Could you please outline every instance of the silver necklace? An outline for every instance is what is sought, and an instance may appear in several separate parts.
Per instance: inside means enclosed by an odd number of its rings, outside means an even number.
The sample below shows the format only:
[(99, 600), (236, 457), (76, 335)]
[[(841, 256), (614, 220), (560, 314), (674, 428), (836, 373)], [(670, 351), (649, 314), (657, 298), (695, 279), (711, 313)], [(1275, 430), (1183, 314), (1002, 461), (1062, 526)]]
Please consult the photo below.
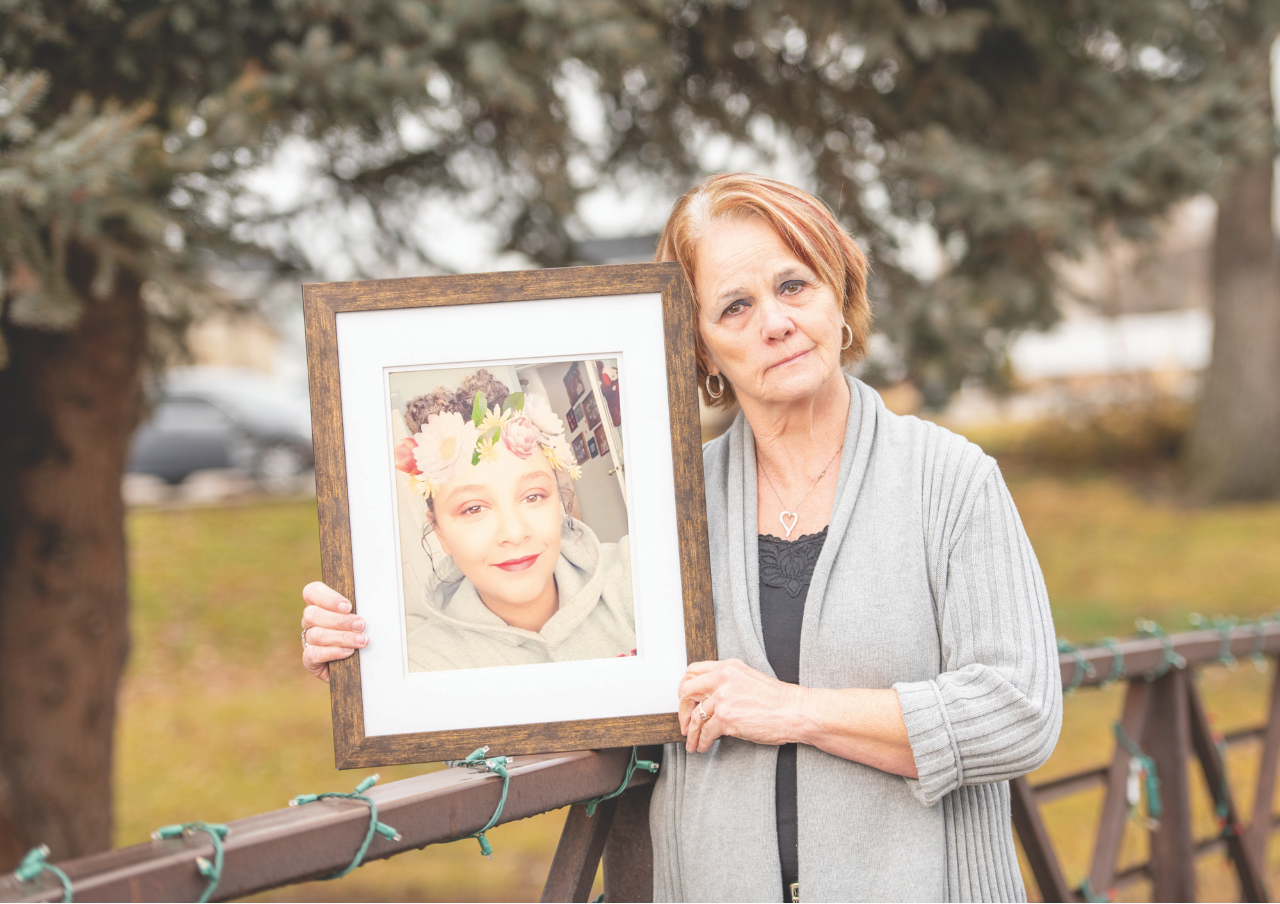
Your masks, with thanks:
[(843, 442), (815, 480), (806, 494), (791, 510), (786, 509), (784, 501), (774, 485), (766, 469), (759, 467), (778, 500), (785, 506), (778, 517), (786, 533), (786, 539), (789, 539), (798, 522), (798, 509), (807, 500), (832, 464), (840, 454), (843, 448)]

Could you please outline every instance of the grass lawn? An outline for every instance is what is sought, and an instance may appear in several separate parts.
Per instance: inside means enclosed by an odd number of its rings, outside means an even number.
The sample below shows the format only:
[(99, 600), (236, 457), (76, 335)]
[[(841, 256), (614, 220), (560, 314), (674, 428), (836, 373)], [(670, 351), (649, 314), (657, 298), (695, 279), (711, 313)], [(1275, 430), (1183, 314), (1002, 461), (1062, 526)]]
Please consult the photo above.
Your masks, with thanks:
[[(350, 789), (365, 773), (333, 770), (327, 687), (306, 675), (299, 663), (300, 587), (320, 574), (314, 502), (283, 501), (218, 508), (132, 511), (129, 517), (133, 597), (133, 650), (121, 702), (117, 759), (116, 845), (143, 842), (157, 825), (193, 820), (225, 821), (280, 807), (298, 793)], [(1079, 643), (1110, 634), (1124, 637), (1138, 615), (1154, 618), (1171, 631), (1185, 630), (1190, 612), (1254, 616), (1280, 604), (1280, 505), (1184, 510), (1169, 502), (1146, 499), (1125, 482), (1106, 476), (1063, 478), (1026, 473), (1010, 475), (1008, 480), (1045, 572), (1059, 634)], [(560, 812), (500, 827), (490, 833), (496, 857), (486, 860), (471, 839), (367, 865), (341, 881), (283, 888), (261, 897), (265, 900), (537, 900), (563, 819)], [(1105, 761), (1112, 747), (1110, 724), (1119, 708), (1119, 689), (1081, 691), (1069, 699), (1062, 740), (1042, 776), (1062, 774)], [(1261, 720), (1267, 679), (1246, 665), (1233, 673), (1207, 668), (1202, 680), (1207, 704), (1224, 730)], [(1101, 792), (1052, 802), (1044, 812), (1070, 881), (1079, 882), (1089, 857)], [(1200, 860), (1203, 897), (1224, 899), (1237, 893), (1230, 875), (1217, 856)], [(1232, 779), (1248, 790), (1257, 750), (1245, 748), (1231, 754)], [(397, 767), (380, 770), (385, 782), (433, 767)], [(1131, 830), (1124, 857), (1138, 859), (1144, 842)], [(1202, 836), (1212, 828), (1211, 803), (1201, 795)], [(1280, 850), (1273, 850), (1271, 882), (1280, 886)]]

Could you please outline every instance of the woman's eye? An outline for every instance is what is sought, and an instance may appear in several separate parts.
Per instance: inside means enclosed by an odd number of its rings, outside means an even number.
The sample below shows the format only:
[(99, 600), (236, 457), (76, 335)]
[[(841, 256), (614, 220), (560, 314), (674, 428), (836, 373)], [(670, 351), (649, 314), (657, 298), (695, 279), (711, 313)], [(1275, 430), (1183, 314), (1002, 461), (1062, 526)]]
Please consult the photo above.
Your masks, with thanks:
[(796, 294), (804, 288), (804, 284), (802, 281), (794, 280), (784, 283), (781, 290), (781, 294), (786, 295), (792, 295)]
[(464, 516), (480, 514), (484, 509), (483, 505), (476, 504), (474, 505), (468, 506), (462, 510), (460, 514)]
[(525, 498), (525, 502), (539, 502), (548, 497), (547, 494), (546, 494), (541, 491), (529, 494)]
[(723, 314), (727, 316), (732, 316), (737, 314), (744, 310), (746, 306), (744, 302), (740, 301), (735, 301), (726, 307)]

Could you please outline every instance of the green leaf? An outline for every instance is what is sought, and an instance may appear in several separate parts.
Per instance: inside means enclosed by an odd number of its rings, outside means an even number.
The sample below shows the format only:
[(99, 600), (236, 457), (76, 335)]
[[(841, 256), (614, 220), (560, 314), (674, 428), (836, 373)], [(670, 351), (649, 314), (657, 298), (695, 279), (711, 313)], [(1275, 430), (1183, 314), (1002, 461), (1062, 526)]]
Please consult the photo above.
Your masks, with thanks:
[(497, 442), (501, 432), (501, 427), (495, 426), (486, 431), (479, 437), (479, 441), (488, 440), (491, 442)]
[(515, 392), (508, 395), (503, 405), (503, 410), (523, 410), (525, 402), (525, 396), (523, 392)]
[(478, 465), (479, 461), (479, 451), (474, 452), (470, 463), (474, 466)]
[(482, 391), (477, 391), (474, 397), (473, 402), (472, 420), (475, 426), (479, 427), (484, 418), (487, 413), (487, 401), (486, 397)]

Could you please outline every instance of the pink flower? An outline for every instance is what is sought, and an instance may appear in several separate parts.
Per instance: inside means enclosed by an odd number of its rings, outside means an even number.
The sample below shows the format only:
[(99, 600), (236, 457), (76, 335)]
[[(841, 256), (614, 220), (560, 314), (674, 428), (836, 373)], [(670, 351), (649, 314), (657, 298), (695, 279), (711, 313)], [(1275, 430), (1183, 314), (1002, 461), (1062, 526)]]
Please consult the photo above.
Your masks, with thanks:
[(521, 459), (527, 459), (537, 447), (540, 435), (539, 431), (527, 418), (520, 417), (510, 420), (501, 427), (501, 438), (506, 447), (517, 457)]
[(411, 437), (399, 442), (394, 451), (396, 469), (411, 475), (417, 475), (421, 473), (416, 460), (415, 453), (416, 443)]

